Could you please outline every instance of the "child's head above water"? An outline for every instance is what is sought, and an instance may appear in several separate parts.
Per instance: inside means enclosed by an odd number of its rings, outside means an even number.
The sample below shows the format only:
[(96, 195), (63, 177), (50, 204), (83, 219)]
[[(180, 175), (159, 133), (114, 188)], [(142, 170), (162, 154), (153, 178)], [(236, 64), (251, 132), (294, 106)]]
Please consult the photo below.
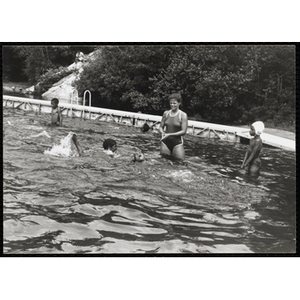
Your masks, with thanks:
[(117, 144), (115, 140), (111, 139), (108, 139), (104, 140), (103, 144), (103, 148), (106, 150), (111, 150), (109, 151), (115, 152), (117, 149)]
[(147, 123), (144, 123), (141, 127), (142, 132), (146, 132), (149, 131), (150, 127)]
[(51, 100), (51, 104), (53, 107), (57, 107), (59, 103), (59, 100), (56, 98), (54, 98)]

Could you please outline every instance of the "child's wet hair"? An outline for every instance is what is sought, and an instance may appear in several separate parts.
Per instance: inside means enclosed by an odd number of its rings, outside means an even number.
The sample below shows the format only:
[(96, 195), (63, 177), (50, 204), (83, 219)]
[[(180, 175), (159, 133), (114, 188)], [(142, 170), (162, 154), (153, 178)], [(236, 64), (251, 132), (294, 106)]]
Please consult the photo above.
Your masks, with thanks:
[(108, 149), (113, 147), (113, 146), (117, 144), (115, 140), (111, 139), (108, 139), (104, 140), (103, 144), (103, 148), (106, 150), (108, 150)]
[(141, 127), (142, 132), (146, 132), (149, 131), (150, 127), (147, 123), (144, 123)]
[(56, 104), (60, 103), (59, 102), (58, 98), (52, 98), (51, 102), (55, 103)]

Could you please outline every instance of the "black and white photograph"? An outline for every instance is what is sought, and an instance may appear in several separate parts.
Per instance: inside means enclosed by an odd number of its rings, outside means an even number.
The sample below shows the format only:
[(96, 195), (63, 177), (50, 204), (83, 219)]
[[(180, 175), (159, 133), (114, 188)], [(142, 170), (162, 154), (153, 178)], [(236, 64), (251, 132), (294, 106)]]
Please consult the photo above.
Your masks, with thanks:
[(174, 255), (251, 254), (296, 254), (296, 45), (291, 43), (70, 43), (11, 43), (2, 45), (3, 111), (3, 255)]
[(45, 3), (29, 1), (4, 1), (1, 5), (0, 25), (2, 92), (2, 164), (3, 190), (2, 211), (1, 294), (3, 299), (128, 299), (132, 300), (175, 299), (297, 299), (298, 291), (299, 248), (297, 147), (299, 88), (299, 14), (294, 1), (277, 2), (265, 1), (145, 1), (53, 1)]

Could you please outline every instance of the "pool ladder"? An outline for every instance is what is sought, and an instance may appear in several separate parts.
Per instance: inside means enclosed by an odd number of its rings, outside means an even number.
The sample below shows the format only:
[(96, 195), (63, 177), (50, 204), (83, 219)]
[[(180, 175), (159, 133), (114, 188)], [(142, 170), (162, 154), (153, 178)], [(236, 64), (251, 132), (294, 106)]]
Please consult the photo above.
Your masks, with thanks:
[[(75, 104), (77, 105), (79, 104), (78, 101), (79, 100), (78, 95), (78, 91), (75, 89), (74, 88), (72, 95), (71, 101), (71, 105)], [(91, 107), (91, 92), (88, 90), (87, 89), (84, 93), (83, 98), (83, 107), (85, 106), (86, 100), (86, 96), (88, 93), (89, 97), (89, 107)], [(85, 114), (84, 107), (81, 112), (81, 118), (84, 118), (85, 116)], [(71, 117), (72, 117), (72, 105), (70, 109), (71, 113)], [(89, 112), (89, 118), (91, 118), (91, 112)]]
[[(88, 90), (87, 89), (84, 93), (83, 98), (83, 106), (85, 106), (86, 100), (86, 96), (88, 93), (89, 97), (89, 107), (91, 107), (91, 92)], [(83, 108), (82, 113), (82, 118), (84, 118), (84, 117), (85, 112)], [(91, 111), (89, 111), (89, 120), (91, 117)]]

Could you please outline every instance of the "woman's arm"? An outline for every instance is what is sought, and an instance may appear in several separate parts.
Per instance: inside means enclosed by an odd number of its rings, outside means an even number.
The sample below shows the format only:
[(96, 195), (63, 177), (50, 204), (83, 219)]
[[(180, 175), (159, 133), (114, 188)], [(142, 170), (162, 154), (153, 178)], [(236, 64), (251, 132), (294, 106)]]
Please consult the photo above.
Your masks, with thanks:
[(159, 130), (162, 135), (166, 134), (165, 133), (164, 130), (166, 118), (167, 112), (165, 111), (162, 117), (162, 121), (161, 119)]

